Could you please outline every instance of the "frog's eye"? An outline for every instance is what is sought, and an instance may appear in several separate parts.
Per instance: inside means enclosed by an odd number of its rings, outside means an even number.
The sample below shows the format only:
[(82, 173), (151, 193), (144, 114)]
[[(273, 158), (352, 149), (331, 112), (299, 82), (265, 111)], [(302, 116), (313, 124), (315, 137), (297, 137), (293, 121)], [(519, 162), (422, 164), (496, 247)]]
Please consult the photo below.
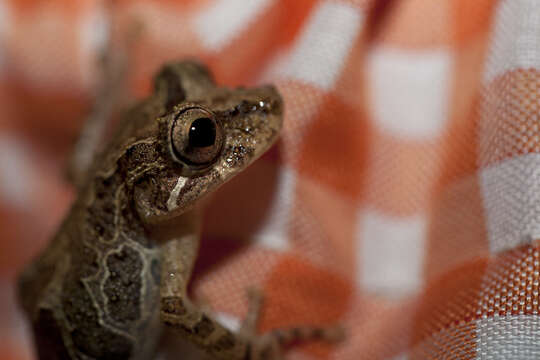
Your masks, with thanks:
[(212, 164), (217, 158), (221, 152), (223, 143), (223, 130), (220, 124), (216, 120), (215, 115), (210, 111), (201, 107), (191, 107), (184, 110), (176, 116), (171, 129), (171, 141), (173, 156), (178, 160), (188, 165), (199, 167)]

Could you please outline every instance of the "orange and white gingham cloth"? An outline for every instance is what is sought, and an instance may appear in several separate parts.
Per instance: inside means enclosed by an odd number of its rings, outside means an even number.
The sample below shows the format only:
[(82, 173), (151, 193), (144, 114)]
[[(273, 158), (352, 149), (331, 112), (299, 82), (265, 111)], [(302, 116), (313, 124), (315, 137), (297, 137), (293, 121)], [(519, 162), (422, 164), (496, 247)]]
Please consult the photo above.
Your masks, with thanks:
[[(135, 15), (145, 22), (144, 34), (130, 57), (134, 65), (131, 83), (134, 93), (144, 95), (150, 90), (151, 76), (163, 62), (188, 56), (199, 58), (211, 67), (219, 83), (231, 86), (273, 82), (285, 98), (286, 114), (282, 139), (273, 150), (216, 194), (207, 212), (202, 249), (193, 285), (194, 295), (205, 299), (233, 327), (246, 312), (245, 288), (253, 284), (266, 292), (267, 301), (260, 330), (301, 323), (330, 324), (341, 322), (350, 330), (347, 341), (335, 348), (320, 344), (295, 347), (288, 355), (290, 359), (539, 359), (540, 351), (539, 285), (540, 281), (540, 37), (540, 2), (536, 0), (158, 0), (117, 0), (114, 15), (116, 25)], [(95, 57), (109, 30), (102, 2), (87, 0), (0, 0), (0, 331), (2, 359), (33, 359), (30, 341), (13, 299), (14, 274), (52, 235), (73, 197), (61, 176), (62, 166), (89, 104), (96, 81)]]

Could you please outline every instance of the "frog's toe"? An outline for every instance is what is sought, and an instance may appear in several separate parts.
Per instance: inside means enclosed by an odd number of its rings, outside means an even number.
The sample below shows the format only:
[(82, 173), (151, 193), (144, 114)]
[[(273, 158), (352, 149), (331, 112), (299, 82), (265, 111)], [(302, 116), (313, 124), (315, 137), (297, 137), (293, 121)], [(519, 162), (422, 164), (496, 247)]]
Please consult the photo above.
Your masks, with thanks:
[(282, 349), (292, 344), (311, 341), (339, 342), (345, 339), (345, 331), (343, 327), (339, 326), (327, 327), (305, 326), (297, 326), (286, 328), (276, 329), (261, 335), (257, 335), (256, 331), (264, 301), (264, 296), (263, 292), (255, 288), (249, 288), (247, 292), (249, 307), (247, 315), (243, 321), (239, 333), (251, 340), (250, 343), (250, 360), (278, 360), (282, 359)]
[(262, 306), (264, 302), (264, 296), (262, 291), (253, 287), (247, 288), (248, 308), (248, 312), (241, 325), (240, 329), (240, 333), (248, 337), (255, 336), (258, 323), (260, 319), (261, 312)]

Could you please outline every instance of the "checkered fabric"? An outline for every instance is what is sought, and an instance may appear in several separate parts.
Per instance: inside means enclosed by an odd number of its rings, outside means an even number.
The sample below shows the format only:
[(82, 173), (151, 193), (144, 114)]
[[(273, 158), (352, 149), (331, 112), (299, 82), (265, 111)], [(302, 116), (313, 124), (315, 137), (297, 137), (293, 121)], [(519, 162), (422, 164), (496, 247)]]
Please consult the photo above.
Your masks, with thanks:
[(116, 0), (113, 26), (109, 26), (102, 2), (87, 0), (0, 0), (0, 317), (1, 359), (33, 359), (30, 341), (12, 296), (16, 271), (47, 242), (73, 199), (72, 189), (61, 178), (62, 167), (88, 107), (96, 81), (95, 57), (106, 37), (135, 15), (145, 22), (144, 33), (130, 57), (134, 67), (129, 81), (135, 95), (148, 94), (152, 75), (164, 61), (191, 56), (209, 64), (219, 83), (232, 86), (272, 82), (279, 88), (287, 107), (281, 142), (264, 157), (218, 192), (207, 208), (202, 248), (192, 288), (195, 295), (206, 300), (233, 328), (247, 311), (244, 288), (254, 285), (264, 290), (267, 300), (260, 330), (302, 323), (327, 324), (342, 323), (348, 328), (348, 340), (336, 347), (316, 343), (296, 347), (288, 353), (289, 359), (540, 359), (540, 255), (538, 239), (540, 235), (540, 2), (536, 0), (167, 0)]

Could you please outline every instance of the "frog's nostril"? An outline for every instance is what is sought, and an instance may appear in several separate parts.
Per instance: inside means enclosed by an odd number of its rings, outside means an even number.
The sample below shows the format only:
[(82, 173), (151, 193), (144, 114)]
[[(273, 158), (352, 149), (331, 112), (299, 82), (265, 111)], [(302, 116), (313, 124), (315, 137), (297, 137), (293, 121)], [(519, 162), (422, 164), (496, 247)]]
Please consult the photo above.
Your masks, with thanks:
[(264, 85), (259, 88), (261, 99), (260, 103), (262, 108), (263, 107), (268, 110), (272, 113), (277, 114), (281, 114), (283, 105), (282, 103), (282, 99), (279, 93), (276, 88), (272, 85)]

